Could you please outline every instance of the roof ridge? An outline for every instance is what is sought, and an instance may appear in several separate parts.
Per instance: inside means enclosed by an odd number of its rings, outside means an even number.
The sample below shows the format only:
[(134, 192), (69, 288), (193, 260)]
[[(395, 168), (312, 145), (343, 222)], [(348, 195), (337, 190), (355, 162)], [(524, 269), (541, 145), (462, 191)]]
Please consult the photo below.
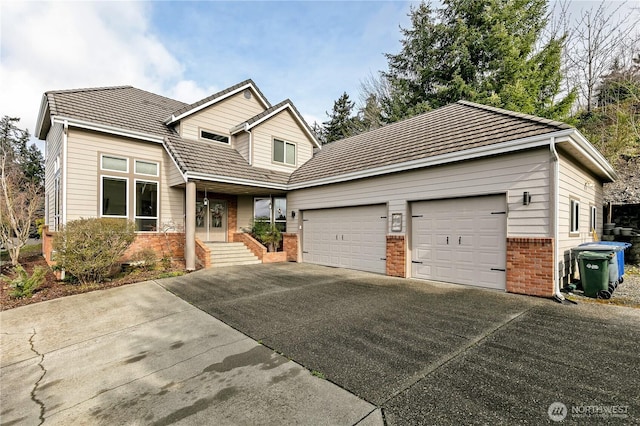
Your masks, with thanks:
[(455, 103), (467, 106), (473, 107), (490, 111), (518, 118), (524, 119), (565, 129), (573, 128), (573, 126), (563, 122), (558, 121), (523, 113), (487, 105), (477, 103), (465, 100), (460, 100)]
[[(135, 88), (130, 85), (121, 85), (119, 86), (110, 86), (92, 87), (82, 88), (70, 89), (52, 90), (44, 92), (47, 94), (53, 94), (72, 93), (85, 92), (96, 91), (113, 90), (117, 90), (129, 88)], [(142, 89), (137, 89), (140, 90)]]

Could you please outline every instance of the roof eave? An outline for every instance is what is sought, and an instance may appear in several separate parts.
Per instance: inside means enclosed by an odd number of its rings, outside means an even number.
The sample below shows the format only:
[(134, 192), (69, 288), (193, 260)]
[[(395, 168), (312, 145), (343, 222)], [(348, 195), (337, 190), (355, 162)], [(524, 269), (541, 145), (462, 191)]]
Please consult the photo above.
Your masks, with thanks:
[(36, 128), (34, 131), (37, 138), (41, 140), (45, 140), (47, 135), (48, 129), (45, 130), (45, 118), (50, 126), (50, 122), (51, 122), (49, 110), (48, 97), (45, 92), (42, 97), (38, 115), (36, 123)]
[(88, 130), (98, 131), (99, 132), (136, 139), (163, 144), (163, 137), (160, 136), (112, 126), (61, 116), (54, 116), (52, 123), (65, 123), (71, 126)]
[(187, 171), (184, 175), (186, 179), (194, 179), (218, 182), (232, 184), (250, 186), (255, 186), (270, 189), (274, 189), (286, 191), (288, 188), (288, 184), (279, 184), (270, 182), (258, 181), (248, 179), (236, 178), (227, 176), (210, 174), (205, 173), (191, 172)]
[(595, 167), (601, 171), (603, 175), (607, 177), (612, 182), (618, 178), (618, 174), (613, 167), (599, 151), (576, 129), (572, 127), (571, 131), (567, 134), (568, 138), (567, 139), (573, 146), (590, 160)]

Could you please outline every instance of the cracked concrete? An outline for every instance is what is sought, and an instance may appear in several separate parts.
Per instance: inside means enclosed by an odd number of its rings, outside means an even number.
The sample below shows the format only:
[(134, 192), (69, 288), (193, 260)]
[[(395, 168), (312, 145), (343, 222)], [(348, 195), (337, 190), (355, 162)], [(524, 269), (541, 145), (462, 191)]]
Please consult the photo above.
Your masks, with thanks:
[(38, 367), (42, 370), (42, 374), (34, 384), (30, 394), (33, 402), (39, 406), (39, 417), (40, 423), (38, 424), (43, 424), (45, 420), (45, 414), (46, 408), (44, 404), (41, 400), (37, 398), (36, 393), (39, 385), (42, 380), (45, 376), (47, 372), (43, 364), (44, 360), (44, 354), (40, 354), (35, 348), (34, 338), (37, 334), (35, 328), (32, 334), (29, 339), (29, 342), (31, 351), (35, 353), (38, 360)]
[(74, 296), (1, 312), (0, 319), (2, 323), (0, 373), (0, 423), (25, 425), (58, 424), (172, 424), (178, 422), (193, 424), (235, 424), (280, 424), (284, 423), (366, 425), (383, 424), (377, 408), (329, 382), (312, 376), (310, 372), (171, 294), (152, 281), (103, 291)]

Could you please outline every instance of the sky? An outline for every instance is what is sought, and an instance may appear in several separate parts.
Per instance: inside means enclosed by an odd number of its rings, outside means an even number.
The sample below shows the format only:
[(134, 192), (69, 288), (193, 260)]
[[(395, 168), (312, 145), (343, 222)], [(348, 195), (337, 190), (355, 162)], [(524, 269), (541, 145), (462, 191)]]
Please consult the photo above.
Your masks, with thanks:
[[(272, 104), (290, 98), (309, 123), (326, 121), (335, 100), (345, 91), (357, 102), (362, 81), (386, 68), (385, 53), (396, 53), (400, 51), (401, 27), (408, 27), (410, 8), (414, 1), (248, 1), (62, 2), (0, 1), (0, 114), (21, 118), (20, 127), (29, 129), (33, 133), (42, 96), (45, 91), (89, 87), (128, 85), (190, 103), (249, 78), (253, 80)], [(573, 1), (575, 6), (594, 6), (592, 1)]]

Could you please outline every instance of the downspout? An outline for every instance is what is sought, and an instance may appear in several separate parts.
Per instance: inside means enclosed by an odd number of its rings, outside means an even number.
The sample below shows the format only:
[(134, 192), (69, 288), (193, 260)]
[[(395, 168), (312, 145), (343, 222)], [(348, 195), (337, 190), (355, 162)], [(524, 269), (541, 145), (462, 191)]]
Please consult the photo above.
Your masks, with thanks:
[(249, 135), (248, 152), (248, 162), (251, 167), (252, 164), (252, 159), (253, 143), (253, 139), (251, 130), (247, 129), (246, 130)]
[(63, 124), (63, 146), (62, 175), (63, 179), (62, 188), (62, 224), (66, 226), (67, 218), (67, 181), (68, 147), (68, 122), (66, 119)]
[(553, 263), (554, 299), (560, 302), (566, 300), (560, 291), (558, 268), (559, 250), (559, 246), (558, 242), (559, 238), (559, 232), (558, 228), (559, 216), (559, 157), (555, 145), (555, 137), (551, 137), (550, 142), (550, 150), (552, 159), (553, 175), (553, 193), (551, 211), (552, 209), (552, 214), (551, 214), (554, 244), (553, 255)]

